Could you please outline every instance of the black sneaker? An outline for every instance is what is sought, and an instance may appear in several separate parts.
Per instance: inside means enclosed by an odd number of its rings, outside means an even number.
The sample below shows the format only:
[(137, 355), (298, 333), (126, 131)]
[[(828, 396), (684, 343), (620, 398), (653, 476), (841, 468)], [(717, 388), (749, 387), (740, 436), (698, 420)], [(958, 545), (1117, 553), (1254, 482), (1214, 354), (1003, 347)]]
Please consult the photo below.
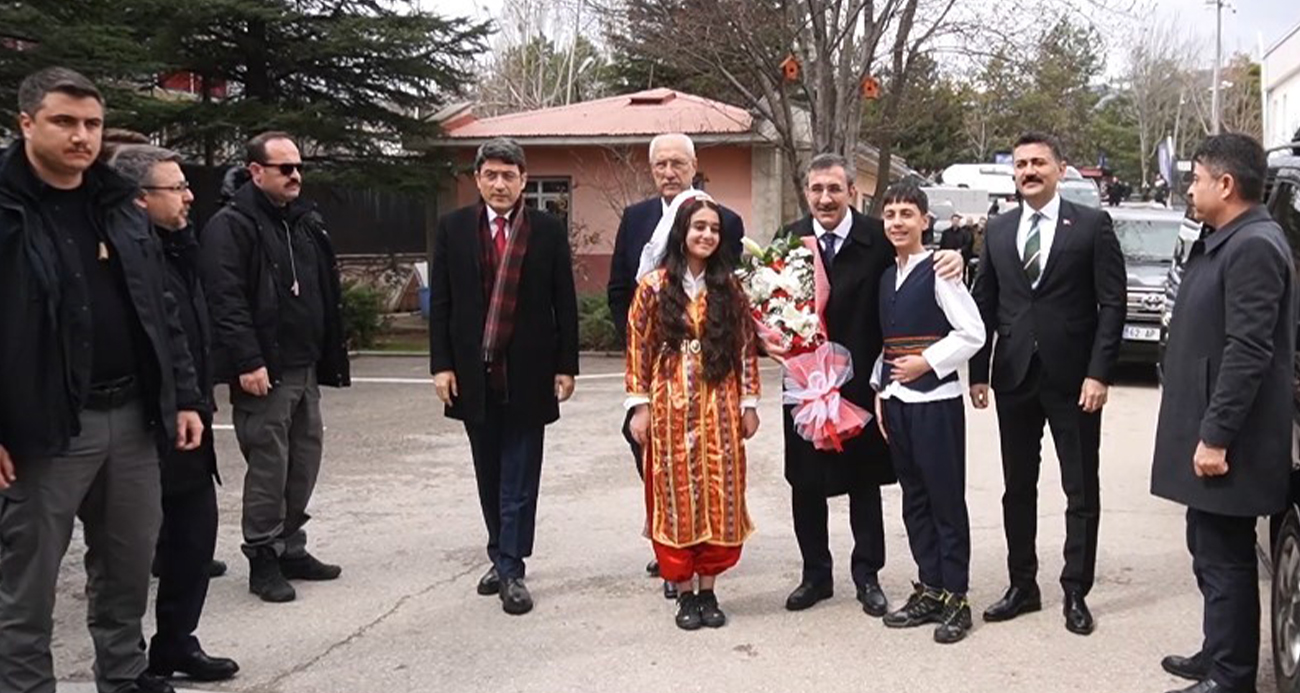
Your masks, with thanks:
[(720, 628), (726, 624), (727, 618), (724, 612), (720, 609), (715, 593), (711, 590), (701, 590), (696, 599), (700, 614), (702, 625), (711, 628)]
[(914, 583), (914, 591), (903, 607), (886, 615), (883, 619), (884, 625), (891, 628), (909, 628), (916, 627), (929, 623), (939, 623), (942, 619), (944, 609), (943, 594), (939, 591), (918, 583)]
[(677, 599), (678, 611), (675, 617), (676, 624), (680, 629), (691, 631), (699, 629), (703, 624), (699, 603), (694, 592), (682, 592)]
[(972, 626), (971, 612), (968, 600), (964, 594), (948, 594), (944, 606), (942, 620), (935, 630), (934, 638), (937, 643), (944, 644), (950, 644), (958, 642), (965, 638)]

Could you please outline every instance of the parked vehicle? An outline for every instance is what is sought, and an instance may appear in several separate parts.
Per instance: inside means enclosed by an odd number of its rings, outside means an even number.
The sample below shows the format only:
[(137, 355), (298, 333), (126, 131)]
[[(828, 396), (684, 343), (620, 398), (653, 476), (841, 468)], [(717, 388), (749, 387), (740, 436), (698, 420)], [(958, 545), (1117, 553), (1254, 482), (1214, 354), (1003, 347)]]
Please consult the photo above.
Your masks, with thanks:
[(1161, 325), (1166, 299), (1165, 284), (1184, 217), (1179, 213), (1156, 209), (1114, 208), (1110, 212), (1125, 261), (1127, 274), (1127, 310), (1120, 355), (1120, 361), (1156, 365), (1160, 354)]
[(1096, 184), (1082, 175), (1074, 166), (1067, 166), (1065, 175), (1060, 182), (1058, 189), (1062, 198), (1081, 205), (1093, 208), (1101, 208), (1102, 204), (1100, 192)]
[(944, 169), (940, 176), (941, 182), (945, 186), (984, 190), (987, 194), (986, 209), (988, 200), (996, 199), (1001, 200), (1015, 196), (1016, 192), (1012, 167), (1007, 164), (983, 163), (985, 164), (954, 164)]
[[(1288, 510), (1267, 520), (1267, 532), (1262, 532), (1259, 553), (1266, 572), (1271, 575), (1270, 616), (1274, 669), (1278, 690), (1282, 693), (1300, 693), (1300, 378), (1292, 378), (1295, 385), (1292, 466)], [(1266, 207), (1283, 229), (1297, 267), (1300, 272), (1300, 142), (1295, 142), (1271, 153), (1265, 191)], [(1184, 267), (1192, 246), (1201, 235), (1199, 228), (1194, 232), (1183, 231), (1180, 235), (1174, 260), (1170, 267), (1167, 280), (1163, 340), (1167, 338), (1167, 326)], [(1297, 373), (1300, 373), (1300, 350), (1296, 355)]]

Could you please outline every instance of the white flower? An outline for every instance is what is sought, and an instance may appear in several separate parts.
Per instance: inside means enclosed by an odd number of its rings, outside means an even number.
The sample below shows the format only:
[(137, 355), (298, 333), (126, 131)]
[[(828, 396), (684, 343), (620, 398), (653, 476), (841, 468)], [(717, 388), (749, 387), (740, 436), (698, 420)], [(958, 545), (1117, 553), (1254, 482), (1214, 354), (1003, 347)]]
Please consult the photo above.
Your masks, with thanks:
[(765, 251), (763, 247), (748, 237), (742, 237), (741, 241), (743, 250), (751, 256), (758, 257), (762, 255)]

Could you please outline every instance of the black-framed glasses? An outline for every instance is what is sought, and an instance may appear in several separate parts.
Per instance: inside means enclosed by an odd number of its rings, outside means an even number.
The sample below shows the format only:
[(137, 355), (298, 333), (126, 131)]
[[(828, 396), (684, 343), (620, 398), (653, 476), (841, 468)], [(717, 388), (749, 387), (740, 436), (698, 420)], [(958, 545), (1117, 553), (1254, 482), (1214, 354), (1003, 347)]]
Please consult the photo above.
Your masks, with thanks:
[(287, 177), (293, 175), (294, 172), (304, 172), (304, 165), (302, 162), (290, 163), (271, 163), (261, 163), (262, 167), (277, 169), (283, 175)]
[(144, 190), (149, 191), (167, 191), (181, 193), (190, 190), (190, 185), (188, 181), (183, 181), (173, 185), (166, 186), (148, 185), (139, 186)]

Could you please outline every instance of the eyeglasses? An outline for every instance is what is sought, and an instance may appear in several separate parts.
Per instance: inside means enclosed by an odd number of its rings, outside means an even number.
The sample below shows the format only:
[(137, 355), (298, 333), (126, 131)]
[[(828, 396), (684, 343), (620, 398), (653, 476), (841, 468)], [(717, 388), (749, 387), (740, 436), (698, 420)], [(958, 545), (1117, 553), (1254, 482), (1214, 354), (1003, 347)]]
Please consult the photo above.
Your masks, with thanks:
[(187, 180), (182, 182), (168, 186), (162, 186), (144, 185), (140, 186), (142, 190), (151, 191), (167, 191), (181, 193), (190, 190), (190, 185)]
[(304, 165), (302, 162), (292, 163), (268, 163), (259, 163), (262, 167), (276, 169), (283, 175), (287, 177), (292, 175), (296, 172), (304, 172)]

